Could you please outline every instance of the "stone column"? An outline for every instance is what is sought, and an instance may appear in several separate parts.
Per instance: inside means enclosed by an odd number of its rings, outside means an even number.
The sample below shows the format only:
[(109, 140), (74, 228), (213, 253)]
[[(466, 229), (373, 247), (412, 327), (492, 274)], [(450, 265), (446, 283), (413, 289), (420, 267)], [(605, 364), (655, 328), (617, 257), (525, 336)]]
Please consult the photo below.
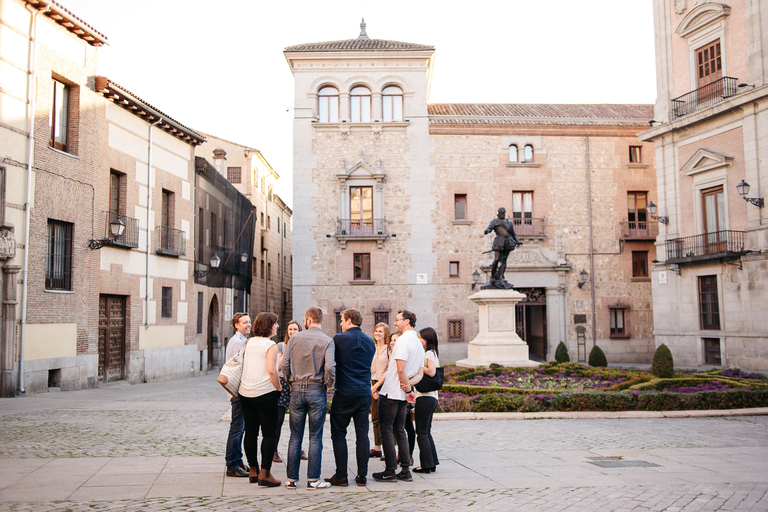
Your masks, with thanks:
[(3, 267), (3, 290), (2, 313), (2, 331), (0, 341), (0, 397), (14, 397), (16, 388), (14, 370), (16, 359), (16, 346), (17, 342), (16, 329), (17, 283), (17, 275), (22, 267), (18, 265), (10, 265), (6, 263)]

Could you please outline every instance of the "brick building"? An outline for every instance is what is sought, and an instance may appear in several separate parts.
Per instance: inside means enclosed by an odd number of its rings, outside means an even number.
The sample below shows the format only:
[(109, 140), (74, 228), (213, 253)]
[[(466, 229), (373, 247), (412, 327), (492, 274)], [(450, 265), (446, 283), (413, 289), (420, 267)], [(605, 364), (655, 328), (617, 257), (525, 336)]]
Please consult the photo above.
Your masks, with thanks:
[[(402, 307), (416, 312), (419, 328), (432, 325), (441, 337), (441, 362), (466, 358), (467, 344), (478, 333), (477, 306), (467, 298), (490, 270), (492, 235), (482, 233), (500, 206), (505, 206), (525, 244), (510, 255), (506, 278), (528, 297), (518, 308), (516, 328), (537, 359), (552, 359), (558, 342), (565, 342), (574, 358), (583, 358), (596, 342), (613, 362), (649, 362), (654, 345), (649, 262), (655, 258), (656, 224), (647, 217), (646, 203), (656, 199), (654, 156), (651, 146), (636, 137), (654, 114), (651, 105), (542, 105), (428, 104), (434, 53), (432, 46), (368, 38), (363, 25), (358, 39), (303, 44), (286, 48), (284, 53), (295, 79), (294, 158), (294, 315), (316, 303), (327, 312), (323, 327), (328, 334), (336, 331), (339, 311), (352, 306), (364, 313), (363, 329), (370, 333), (377, 321), (391, 322)], [(580, 353), (578, 331), (586, 327)]]
[[(768, 111), (768, 63), (763, 50), (768, 47), (768, 34), (765, 30), (768, 9), (763, 1), (739, 0), (727, 4), (694, 0), (654, 0), (654, 14), (658, 92), (653, 127), (640, 135), (643, 140), (655, 143), (657, 165), (659, 236), (657, 243), (659, 264), (652, 268), (656, 343), (669, 346), (677, 364), (722, 366), (768, 370), (768, 320), (764, 314), (767, 298), (768, 266), (765, 253), (768, 248), (768, 214), (763, 200), (768, 193)], [(749, 191), (738, 186), (748, 183)]]

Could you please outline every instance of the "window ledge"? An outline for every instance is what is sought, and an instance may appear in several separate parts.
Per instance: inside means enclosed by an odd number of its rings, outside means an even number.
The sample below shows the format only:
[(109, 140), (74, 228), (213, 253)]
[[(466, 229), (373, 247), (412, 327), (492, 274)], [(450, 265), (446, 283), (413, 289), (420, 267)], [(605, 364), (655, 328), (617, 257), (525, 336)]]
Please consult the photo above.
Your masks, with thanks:
[(60, 154), (71, 158), (77, 159), (81, 158), (79, 156), (72, 154), (62, 150), (57, 149), (49, 145), (48, 148), (53, 151)]
[(473, 221), (469, 220), (453, 220), (452, 223), (454, 225), (469, 225), (473, 224)]
[(627, 168), (648, 168), (649, 166), (649, 164), (641, 163), (629, 163), (628, 165), (627, 163)]
[(378, 122), (339, 122), (329, 123), (313, 122), (312, 126), (318, 130), (327, 131), (336, 131), (345, 132), (350, 130), (357, 131), (379, 131), (382, 129), (406, 129), (409, 125), (411, 121), (386, 122), (380, 121)]
[(162, 249), (158, 248), (157, 250), (156, 248), (155, 254), (162, 256), (174, 257), (177, 258), (186, 254), (182, 251), (176, 251), (168, 249)]
[(631, 277), (630, 280), (630, 282), (651, 282), (651, 278), (649, 277)]
[(620, 339), (627, 339), (631, 337), (629, 334), (611, 334), (610, 333), (609, 338), (615, 339), (617, 338)]
[(539, 167), (542, 165), (539, 163), (528, 162), (518, 163), (512, 163), (509, 162), (505, 163), (506, 168), (507, 167)]
[(351, 285), (371, 285), (375, 284), (375, 280), (370, 280), (356, 279), (358, 280), (353, 280), (349, 281), (350, 286)]
[(61, 294), (74, 294), (75, 292), (71, 290), (60, 290), (48, 289), (44, 289), (45, 294), (46, 293)]

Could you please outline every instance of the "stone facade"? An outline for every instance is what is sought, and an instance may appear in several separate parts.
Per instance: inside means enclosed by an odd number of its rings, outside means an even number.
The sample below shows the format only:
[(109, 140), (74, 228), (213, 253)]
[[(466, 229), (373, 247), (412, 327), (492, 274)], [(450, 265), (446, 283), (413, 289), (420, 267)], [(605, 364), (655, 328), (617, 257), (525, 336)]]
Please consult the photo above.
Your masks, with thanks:
[[(474, 274), (486, 275), (492, 260), (491, 237), (482, 233), (501, 205), (512, 218), (514, 192), (531, 200), (528, 218), (519, 229), (524, 245), (510, 255), (506, 277), (529, 297), (519, 308), (517, 329), (539, 359), (552, 359), (558, 342), (565, 342), (575, 360), (579, 356), (576, 327), (587, 326), (585, 350), (600, 344), (611, 362), (649, 362), (654, 348), (650, 278), (633, 276), (633, 252), (642, 253), (646, 267), (654, 257), (655, 224), (643, 222), (644, 236), (624, 236), (621, 225), (628, 221), (628, 193), (642, 193), (645, 200), (656, 200), (654, 156), (650, 146), (636, 138), (654, 112), (649, 105), (512, 105), (428, 104), (428, 95), (434, 52), (431, 46), (372, 39), (363, 34), (357, 39), (286, 47), (285, 54), (295, 79), (294, 160), (294, 316), (315, 304), (325, 311), (324, 329), (329, 335), (336, 331), (334, 313), (351, 306), (364, 313), (363, 329), (371, 334), (377, 318), (392, 322), (398, 309), (410, 309), (417, 315), (417, 329), (432, 325), (440, 336), (441, 361), (452, 362), (467, 356), (467, 345), (478, 333), (477, 306), (467, 298), (473, 293)], [(622, 316), (621, 329), (611, 333), (611, 311)], [(629, 162), (630, 146), (638, 147), (645, 160)], [(392, 115), (389, 103), (401, 101), (403, 116)], [(589, 281), (580, 287), (577, 282), (581, 269), (588, 269)], [(518, 159), (510, 160), (511, 145), (518, 147)], [(524, 161), (527, 145), (532, 149), (532, 159)]]
[[(756, 198), (764, 198), (768, 192), (768, 172), (761, 163), (768, 159), (768, 67), (762, 49), (768, 47), (768, 35), (762, 29), (768, 16), (764, 3), (746, 0), (723, 4), (711, 2), (658, 0), (654, 2), (658, 93), (654, 117), (656, 125), (639, 136), (656, 144), (659, 214), (669, 218), (668, 224), (661, 226), (657, 243), (660, 263), (652, 269), (656, 344), (668, 345), (678, 365), (708, 365), (768, 370), (768, 321), (763, 313), (768, 296), (765, 284), (768, 277), (768, 213)], [(736, 186), (743, 181), (750, 185), (749, 202), (743, 200)], [(709, 56), (710, 67), (698, 67), (699, 56)], [(715, 55), (703, 52), (714, 47)]]

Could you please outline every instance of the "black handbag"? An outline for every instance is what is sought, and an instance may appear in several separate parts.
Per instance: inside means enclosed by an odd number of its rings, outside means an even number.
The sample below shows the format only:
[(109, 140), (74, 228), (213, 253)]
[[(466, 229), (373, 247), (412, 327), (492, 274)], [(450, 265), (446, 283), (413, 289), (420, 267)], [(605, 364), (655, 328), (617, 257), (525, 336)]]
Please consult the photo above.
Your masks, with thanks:
[(434, 376), (429, 376), (425, 374), (420, 382), (415, 385), (416, 390), (422, 393), (441, 390), (442, 389), (444, 377), (444, 367), (435, 367), (436, 372)]

